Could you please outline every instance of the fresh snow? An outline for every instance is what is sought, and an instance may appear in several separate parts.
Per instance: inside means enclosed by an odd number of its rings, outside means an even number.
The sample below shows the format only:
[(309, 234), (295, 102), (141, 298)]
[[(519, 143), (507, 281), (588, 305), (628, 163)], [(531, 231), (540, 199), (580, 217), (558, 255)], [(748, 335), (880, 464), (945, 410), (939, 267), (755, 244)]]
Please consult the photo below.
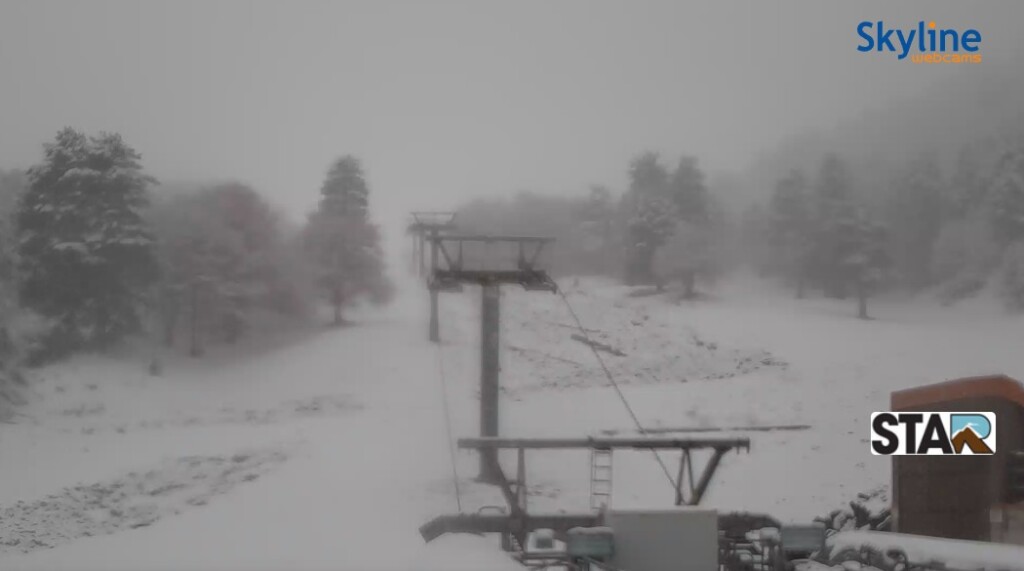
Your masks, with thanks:
[(1024, 547), (972, 541), (948, 540), (902, 534), (862, 531), (849, 531), (835, 534), (829, 538), (828, 545), (834, 554), (846, 549), (857, 551), (863, 547), (869, 547), (883, 554), (890, 550), (902, 550), (909, 561), (918, 563), (939, 562), (952, 569), (998, 569), (1004, 571), (1015, 571), (1024, 570)]
[[(162, 377), (148, 376), (148, 358), (82, 357), (38, 371), (33, 401), (12, 424), (0, 424), (0, 567), (14, 570), (313, 569), (518, 569), (491, 537), (446, 537), (424, 545), (417, 528), (436, 515), (456, 512), (439, 371), (444, 369), (455, 437), (477, 434), (479, 290), (441, 294), (441, 348), (426, 341), (426, 293), (420, 284), (409, 284), (395, 307), (351, 313), (352, 326), (322, 330), (240, 358), (167, 359)], [(925, 302), (873, 300), (871, 322), (854, 319), (855, 303), (813, 299), (799, 302), (761, 282), (722, 284), (701, 301), (676, 303), (672, 294), (630, 298), (630, 289), (600, 279), (562, 284), (592, 337), (627, 353), (626, 357), (602, 354), (645, 427), (691, 427), (808, 424), (811, 430), (750, 433), (751, 451), (727, 454), (705, 500), (706, 507), (769, 513), (785, 522), (806, 523), (889, 481), (889, 460), (868, 452), (869, 413), (887, 409), (891, 390), (969, 375), (1004, 373), (1024, 379), (1023, 321), (984, 306), (939, 308)], [(571, 339), (573, 320), (557, 295), (508, 287), (503, 288), (501, 433), (519, 436), (582, 436), (635, 428), (588, 347)], [(528, 451), (529, 506), (539, 511), (588, 510), (588, 455), (586, 451)], [(651, 452), (616, 451), (613, 508), (665, 508), (674, 496)], [(478, 459), (470, 452), (456, 453), (464, 512), (505, 505), (497, 489), (473, 483)], [(674, 472), (677, 456), (660, 454)]]

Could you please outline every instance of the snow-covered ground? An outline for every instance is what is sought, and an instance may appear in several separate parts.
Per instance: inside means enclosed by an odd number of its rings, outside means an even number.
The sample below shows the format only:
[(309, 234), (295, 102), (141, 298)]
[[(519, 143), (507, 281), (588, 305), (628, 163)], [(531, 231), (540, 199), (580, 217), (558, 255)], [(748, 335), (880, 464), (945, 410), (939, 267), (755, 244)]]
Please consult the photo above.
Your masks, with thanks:
[[(425, 546), (416, 528), (433, 516), (456, 511), (440, 377), (444, 370), (455, 437), (477, 433), (479, 293), (442, 294), (441, 348), (426, 341), (426, 292), (410, 285), (394, 307), (360, 313), (352, 327), (324, 332), (232, 362), (169, 362), (161, 377), (149, 377), (146, 359), (85, 357), (40, 371), (34, 400), (12, 424), (0, 424), (0, 566), (4, 569), (516, 569), (491, 538), (447, 537)], [(853, 319), (854, 304), (823, 300), (791, 301), (784, 292), (753, 282), (720, 285), (706, 300), (676, 303), (671, 296), (629, 297), (627, 288), (590, 279), (564, 283), (568, 298), (594, 339), (623, 351), (627, 356), (602, 355), (646, 428), (807, 424), (809, 431), (751, 432), (751, 452), (728, 454), (705, 500), (710, 507), (766, 512), (786, 521), (807, 522), (888, 481), (889, 460), (871, 455), (867, 445), (869, 413), (887, 408), (891, 390), (968, 375), (1003, 373), (1024, 378), (1024, 321), (985, 306), (942, 308), (923, 302), (874, 302), (872, 322)], [(575, 436), (633, 430), (632, 421), (586, 346), (572, 339), (574, 321), (559, 296), (507, 287), (503, 291), (501, 432), (510, 436)], [(530, 505), (542, 510), (586, 510), (589, 490), (587, 452), (529, 452)], [(650, 452), (616, 452), (613, 507), (667, 506), (674, 495)], [(464, 512), (504, 503), (495, 489), (474, 483), (476, 457), (461, 451), (456, 458)]]

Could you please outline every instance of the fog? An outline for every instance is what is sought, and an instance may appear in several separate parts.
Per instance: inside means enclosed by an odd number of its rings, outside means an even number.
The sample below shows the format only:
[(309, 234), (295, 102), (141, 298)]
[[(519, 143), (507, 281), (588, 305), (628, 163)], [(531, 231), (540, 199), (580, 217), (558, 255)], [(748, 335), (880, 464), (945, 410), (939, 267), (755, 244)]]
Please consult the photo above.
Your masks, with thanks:
[[(579, 192), (593, 182), (624, 188), (629, 158), (644, 150), (696, 155), (709, 173), (742, 171), (792, 137), (826, 129), (897, 100), (942, 97), (940, 86), (951, 76), (981, 77), (1020, 69), (1019, 24), (1024, 8), (1015, 2), (844, 3), (798, 2), (413, 2), (6, 2), (0, 4), (0, 167), (25, 167), (39, 160), (41, 144), (62, 127), (120, 132), (142, 155), (145, 168), (163, 182), (237, 180), (249, 183), (297, 218), (313, 208), (326, 168), (335, 157), (349, 152), (364, 160), (378, 220), (396, 229), (409, 210), (453, 208), (468, 197), (526, 190), (552, 193)], [(855, 24), (866, 18), (912, 25), (921, 19), (984, 31), (984, 66), (910, 65), (887, 55), (858, 53)]]
[[(1024, 571), (1024, 456), (1020, 448), (1024, 379), (1024, 3), (941, 1), (354, 1), (0, 1), (0, 568), (26, 570), (302, 569), (351, 570), (577, 568), (584, 554), (603, 569), (762, 571)], [(934, 453), (992, 456), (978, 461), (934, 460)], [(952, 45), (926, 48), (926, 33)]]

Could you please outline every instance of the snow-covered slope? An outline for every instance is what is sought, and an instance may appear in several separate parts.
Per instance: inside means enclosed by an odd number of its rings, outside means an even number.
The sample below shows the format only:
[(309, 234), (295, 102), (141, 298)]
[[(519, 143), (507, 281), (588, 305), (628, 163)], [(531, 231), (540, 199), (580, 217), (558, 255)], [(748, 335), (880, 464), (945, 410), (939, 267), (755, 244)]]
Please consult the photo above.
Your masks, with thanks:
[[(84, 357), (43, 371), (37, 397), (15, 424), (0, 424), (0, 567), (7, 569), (515, 569), (493, 538), (459, 537), (424, 545), (416, 528), (431, 517), (456, 510), (439, 372), (446, 378), (455, 437), (477, 431), (479, 291), (442, 295), (442, 346), (426, 342), (425, 291), (411, 287), (395, 306), (384, 312), (365, 312), (352, 327), (324, 332), (232, 364), (169, 363), (162, 378), (149, 377), (144, 361)], [(889, 480), (889, 462), (868, 452), (868, 417), (887, 407), (891, 389), (996, 371), (1024, 378), (1024, 357), (1017, 348), (1024, 326), (1019, 319), (880, 302), (872, 306), (876, 321), (853, 320), (853, 307), (827, 300), (791, 301), (782, 293), (746, 286), (721, 287), (712, 298), (678, 304), (669, 296), (629, 297), (626, 287), (585, 279), (578, 287), (566, 284), (567, 297), (594, 338), (625, 352), (626, 356), (603, 355), (645, 427), (693, 427), (792, 424), (812, 425), (805, 431), (751, 433), (751, 452), (727, 455), (706, 499), (711, 507), (767, 512), (787, 521), (808, 521)], [(501, 432), (510, 436), (575, 436), (635, 428), (588, 348), (572, 338), (574, 321), (558, 296), (506, 287), (503, 295)], [(531, 452), (529, 456), (530, 505), (545, 510), (580, 510), (588, 507), (587, 452)], [(673, 493), (650, 453), (616, 452), (614, 507), (666, 506)], [(504, 503), (495, 489), (474, 483), (476, 457), (460, 451), (456, 462), (464, 512)]]

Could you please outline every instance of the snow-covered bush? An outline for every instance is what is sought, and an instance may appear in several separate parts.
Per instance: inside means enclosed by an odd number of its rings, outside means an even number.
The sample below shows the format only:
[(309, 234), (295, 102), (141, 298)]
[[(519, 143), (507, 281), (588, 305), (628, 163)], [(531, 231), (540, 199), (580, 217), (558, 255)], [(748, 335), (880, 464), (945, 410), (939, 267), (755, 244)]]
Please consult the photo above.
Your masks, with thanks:
[(891, 527), (891, 511), (887, 488), (881, 487), (858, 495), (856, 499), (848, 503), (848, 507), (834, 510), (824, 517), (816, 517), (815, 521), (824, 524), (828, 533), (855, 530), (889, 531)]

